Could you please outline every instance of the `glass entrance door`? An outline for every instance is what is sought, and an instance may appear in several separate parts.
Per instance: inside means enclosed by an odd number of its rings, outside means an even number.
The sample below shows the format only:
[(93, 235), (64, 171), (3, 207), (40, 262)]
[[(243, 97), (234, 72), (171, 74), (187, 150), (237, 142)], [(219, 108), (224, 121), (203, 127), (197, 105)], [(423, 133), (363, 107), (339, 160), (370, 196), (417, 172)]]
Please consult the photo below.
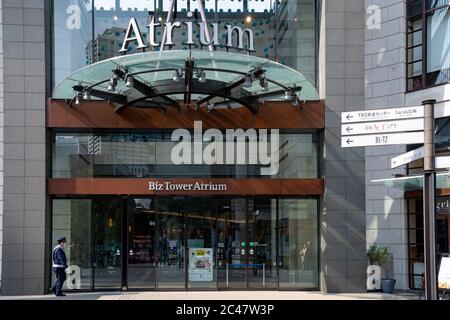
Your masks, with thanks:
[(247, 266), (248, 260), (247, 258), (246, 199), (227, 199), (219, 200), (217, 213), (218, 219), (218, 231), (217, 258), (218, 288), (223, 289), (238, 289), (247, 287)]
[(276, 243), (277, 230), (276, 226), (277, 210), (277, 199), (264, 198), (260, 199), (248, 199), (248, 280), (249, 288), (277, 288), (278, 283), (276, 256)]
[(154, 202), (153, 198), (147, 198), (145, 199), (129, 199), (128, 204), (128, 223), (127, 232), (128, 236), (127, 249), (127, 281), (128, 289), (154, 289), (156, 285), (156, 266), (157, 262), (156, 255), (156, 215)]
[(120, 289), (122, 284), (122, 230), (123, 204), (122, 199), (113, 199), (103, 200), (99, 199), (93, 200), (93, 206), (92, 206), (94, 221), (94, 289), (105, 289), (107, 288)]
[(157, 230), (158, 250), (157, 279), (157, 287), (161, 289), (185, 289), (186, 285), (185, 278), (186, 271), (185, 260), (185, 218), (183, 212), (185, 197), (162, 197), (157, 199), (158, 231)]
[(187, 264), (188, 288), (201, 289), (215, 289), (217, 285), (216, 276), (216, 245), (217, 241), (216, 230), (216, 201), (212, 198), (187, 197), (185, 204), (185, 211), (187, 226)]

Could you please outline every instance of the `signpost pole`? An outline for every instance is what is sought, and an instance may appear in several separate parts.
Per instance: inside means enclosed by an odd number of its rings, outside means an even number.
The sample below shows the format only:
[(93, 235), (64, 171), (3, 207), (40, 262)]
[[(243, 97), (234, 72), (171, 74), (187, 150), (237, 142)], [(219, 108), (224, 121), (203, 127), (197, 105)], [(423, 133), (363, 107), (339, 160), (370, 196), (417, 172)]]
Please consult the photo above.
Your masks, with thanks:
[(435, 134), (434, 111), (434, 105), (437, 100), (428, 100), (423, 102), (424, 108), (424, 168), (423, 201), (424, 231), (424, 246), (425, 268), (425, 300), (437, 300), (436, 256), (436, 243), (435, 220), (435, 186), (436, 180), (435, 157)]

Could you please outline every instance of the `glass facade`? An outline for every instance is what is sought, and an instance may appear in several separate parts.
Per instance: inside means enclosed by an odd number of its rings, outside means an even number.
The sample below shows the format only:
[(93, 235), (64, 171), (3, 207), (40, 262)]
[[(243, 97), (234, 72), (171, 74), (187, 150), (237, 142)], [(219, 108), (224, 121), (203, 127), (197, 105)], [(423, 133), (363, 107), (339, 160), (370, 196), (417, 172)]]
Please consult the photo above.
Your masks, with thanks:
[[(409, 282), (410, 288), (417, 289), (422, 289), (422, 273), (424, 273), (424, 241), (423, 218), (423, 199), (408, 199), (408, 239), (409, 277)], [(436, 197), (436, 238), (437, 266), (439, 266), (441, 257), (448, 255), (450, 246), (450, 197)]]
[[(70, 290), (119, 290), (124, 288), (142, 290), (293, 289), (319, 289), (319, 265), (318, 198), (304, 198), (296, 195), (312, 194), (287, 191), (296, 198), (283, 198), (277, 193), (266, 197), (236, 196), (143, 196), (136, 194), (106, 196), (81, 194), (52, 198), (52, 241), (63, 235), (68, 239), (69, 278), (65, 285)], [(251, 67), (256, 68), (253, 60), (261, 60), (268, 71), (273, 71), (276, 80), (294, 82), (288, 73), (298, 69), (315, 84), (316, 78), (317, 28), (317, 0), (234, 0), (177, 0), (173, 8), (167, 0), (52, 0), (53, 20), (53, 88), (73, 72), (94, 63), (122, 55), (161, 50), (199, 50), (198, 60), (211, 49), (223, 52), (213, 58), (230, 68), (231, 63), (220, 56), (231, 56), (224, 51), (247, 53), (252, 60)], [(173, 137), (173, 131), (159, 129), (129, 130), (93, 128), (89, 130), (57, 129), (52, 134), (51, 178), (219, 178), (316, 179), (320, 177), (319, 158), (319, 132), (307, 130), (281, 130), (276, 138), (253, 129), (245, 130), (243, 141), (235, 136), (230, 142), (241, 142), (228, 149), (224, 139), (223, 149), (215, 148), (214, 157), (222, 157), (224, 161), (213, 161), (209, 164), (204, 155), (217, 142), (216, 137), (204, 134), (200, 140), (202, 161), (187, 163), (174, 161), (174, 152), (182, 141)], [(254, 37), (254, 51), (250, 50), (250, 32), (244, 31), (242, 49), (236, 37), (228, 43), (227, 28), (251, 29)], [(130, 19), (135, 19), (145, 44), (145, 49), (137, 38), (124, 45)], [(179, 20), (181, 26), (172, 28), (172, 44), (161, 45), (169, 38), (162, 24)], [(87, 86), (98, 82), (99, 71), (86, 72)], [(193, 159), (199, 154), (193, 145), (183, 156)], [(273, 157), (276, 161), (276, 172), (262, 173), (274, 163), (266, 163)], [(291, 68), (284, 67), (282, 72), (264, 59), (273, 60)], [(176, 66), (166, 58), (167, 70), (160, 72), (172, 73)], [(69, 80), (68, 89), (81, 82), (73, 75)], [(104, 62), (109, 74), (111, 65), (116, 68), (116, 60)], [(261, 161), (260, 145), (266, 149), (266, 162)], [(229, 129), (215, 130), (226, 138)], [(140, 60), (145, 54), (122, 58)], [(155, 70), (161, 66), (160, 59), (154, 59)], [(207, 44), (209, 38), (217, 40), (213, 47)], [(203, 30), (206, 23), (210, 25), (208, 31)], [(306, 95), (307, 84), (302, 84)], [(185, 58), (176, 60), (184, 64)]]
[[(162, 24), (168, 21), (180, 21), (182, 26), (173, 30), (172, 45), (165, 45), (164, 49), (201, 50), (209, 50), (209, 46), (202, 45), (200, 41), (203, 35), (199, 23), (218, 23), (216, 50), (245, 52), (248, 45), (245, 41), (242, 49), (227, 48), (226, 25), (244, 29), (248, 28), (253, 31), (255, 52), (250, 54), (279, 62), (303, 73), (315, 84), (316, 78), (317, 27), (316, 0), (282, 0), (278, 1), (256, 0), (229, 1), (225, 0), (177, 0), (172, 12), (169, 0), (88, 0), (59, 0), (53, 2), (53, 87), (59, 83), (72, 72), (90, 64), (123, 54), (119, 51), (122, 47), (128, 24), (131, 18), (135, 18), (139, 26), (141, 34), (147, 45), (150, 31), (147, 27), (148, 23)], [(132, 41), (126, 46), (127, 54), (151, 50), (162, 50), (161, 45), (138, 49), (139, 41)], [(162, 26), (157, 24), (154, 31), (154, 44), (161, 44), (166, 35)], [(214, 39), (214, 31), (211, 26), (202, 43), (210, 39)], [(192, 43), (187, 40), (189, 33), (188, 24), (182, 22), (192, 22)], [(192, 12), (193, 16), (189, 17), (187, 12)]]
[[(52, 178), (103, 177), (133, 177), (137, 178), (154, 177), (225, 177), (238, 178), (261, 177), (261, 168), (266, 167), (258, 163), (253, 165), (249, 160), (249, 143), (244, 150), (246, 164), (241, 164), (236, 160), (233, 165), (223, 164), (218, 165), (174, 164), (171, 154), (173, 149), (178, 143), (171, 140), (171, 133), (166, 133), (110, 133), (104, 134), (66, 133), (57, 133), (54, 138), (52, 169)], [(316, 134), (296, 133), (279, 133), (279, 168), (277, 174), (269, 177), (276, 178), (318, 178), (318, 138)], [(209, 141), (203, 141), (203, 148), (207, 147)], [(235, 157), (240, 152), (236, 148)]]
[(317, 199), (297, 198), (252, 198), (192, 197), (178, 196), (174, 197), (120, 198), (53, 199), (53, 241), (62, 235), (66, 236), (69, 244), (66, 250), (69, 262), (70, 276), (65, 285), (69, 290), (119, 289), (125, 286), (131, 289), (159, 289), (163, 290), (208, 289), (318, 289), (318, 229)]
[(407, 57), (408, 69), (407, 71), (408, 77), (407, 90), (419, 90), (428, 87), (450, 82), (450, 54), (447, 49), (450, 45), (450, 4), (449, 0), (408, 0), (408, 31), (407, 44), (408, 52)]

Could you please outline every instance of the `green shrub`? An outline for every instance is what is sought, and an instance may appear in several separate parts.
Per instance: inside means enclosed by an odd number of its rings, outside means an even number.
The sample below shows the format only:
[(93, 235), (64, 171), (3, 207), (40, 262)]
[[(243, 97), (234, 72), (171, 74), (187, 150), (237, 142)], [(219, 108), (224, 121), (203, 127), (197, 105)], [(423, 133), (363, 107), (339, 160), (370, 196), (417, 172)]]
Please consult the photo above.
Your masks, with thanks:
[(367, 257), (371, 265), (375, 264), (380, 266), (381, 267), (388, 263), (390, 259), (390, 255), (389, 248), (384, 246), (371, 245), (368, 250), (367, 253)]

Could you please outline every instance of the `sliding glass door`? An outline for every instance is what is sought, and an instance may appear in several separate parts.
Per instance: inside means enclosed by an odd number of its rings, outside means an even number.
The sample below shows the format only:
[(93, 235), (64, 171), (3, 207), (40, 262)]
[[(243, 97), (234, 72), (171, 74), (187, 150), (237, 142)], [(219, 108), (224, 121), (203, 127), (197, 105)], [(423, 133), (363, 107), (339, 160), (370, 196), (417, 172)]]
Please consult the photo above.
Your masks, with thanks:
[(158, 223), (157, 232), (157, 245), (159, 257), (157, 267), (157, 288), (162, 289), (183, 289), (186, 287), (185, 278), (186, 269), (185, 264), (185, 220), (183, 210), (185, 197), (162, 197), (157, 199), (157, 219)]
[(69, 278), (65, 286), (71, 290), (96, 290), (113, 289), (161, 290), (270, 289), (313, 289), (319, 287), (318, 252), (319, 245), (317, 207), (317, 199), (285, 198), (236, 198), (214, 197), (163, 196), (159, 197), (131, 198), (53, 199), (53, 240), (65, 235), (69, 241), (66, 250), (69, 261)]
[(94, 224), (94, 289), (120, 289), (122, 284), (122, 230), (123, 204), (122, 199), (118, 199), (98, 200), (94, 200), (92, 205)]
[(156, 248), (156, 216), (154, 198), (145, 198), (143, 199), (129, 199), (128, 203), (127, 250), (127, 281), (128, 289), (132, 288), (143, 289), (155, 289), (156, 283), (156, 267), (157, 263)]

